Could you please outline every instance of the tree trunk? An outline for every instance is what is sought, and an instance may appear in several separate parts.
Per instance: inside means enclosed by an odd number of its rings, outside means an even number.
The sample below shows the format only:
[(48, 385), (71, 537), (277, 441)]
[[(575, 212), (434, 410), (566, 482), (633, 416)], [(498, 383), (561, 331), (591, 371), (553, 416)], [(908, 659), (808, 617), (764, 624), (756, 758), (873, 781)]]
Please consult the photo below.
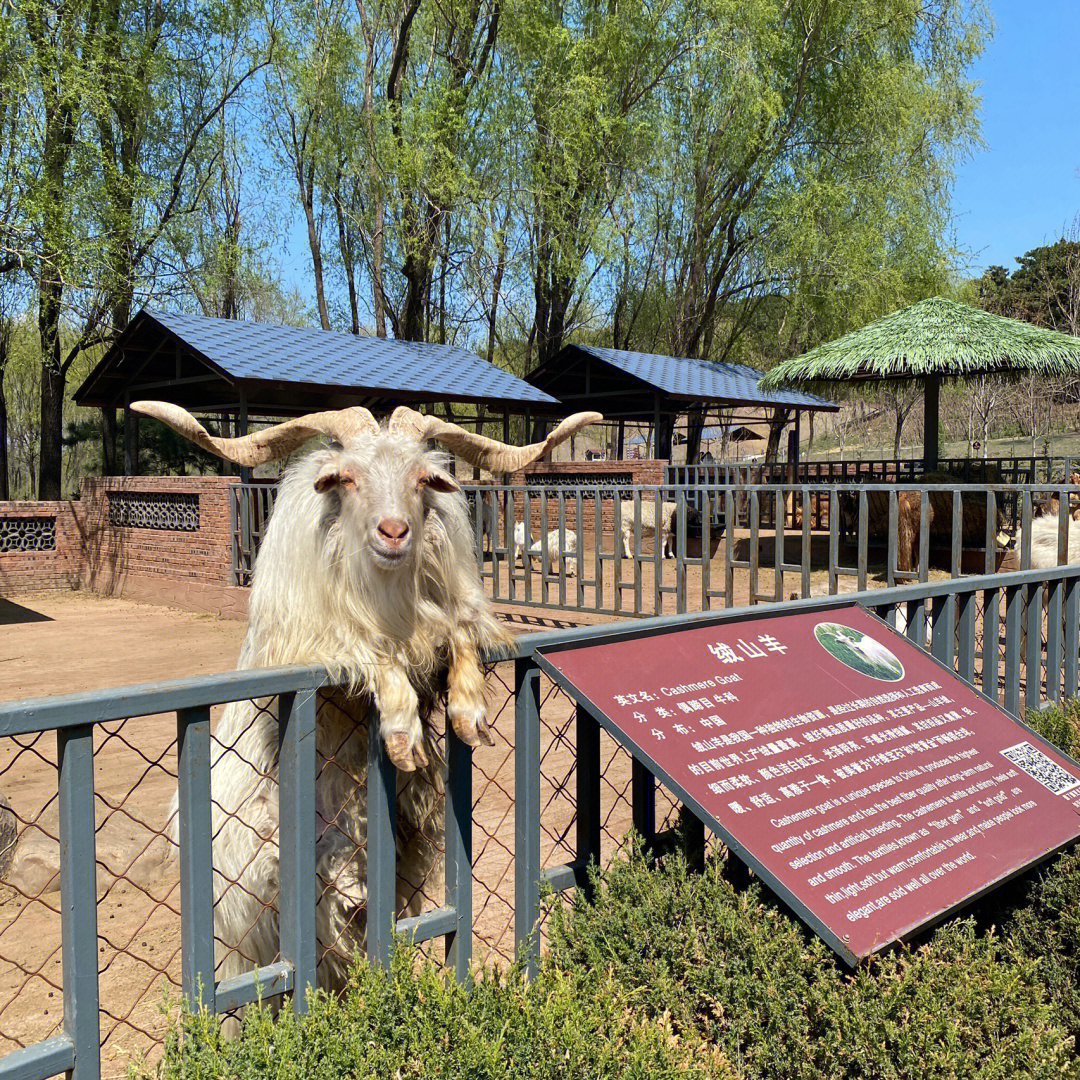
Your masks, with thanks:
[(303, 201), (310, 251), (312, 258), (313, 272), (317, 304), (322, 329), (327, 330), (331, 329), (324, 284), (324, 273), (320, 239), (313, 209), (312, 195), (309, 189), (304, 195)]
[(124, 475), (134, 476), (139, 474), (139, 415), (126, 407), (124, 421)]
[(8, 451), (8, 416), (3, 384), (5, 358), (0, 355), (0, 501), (7, 501), (10, 497)]
[(700, 453), (700, 447), (705, 418), (705, 405), (695, 406), (688, 410), (688, 416), (686, 451), (686, 465), (696, 464)]
[(775, 462), (778, 456), (782, 433), (789, 420), (789, 409), (777, 409), (769, 423), (769, 432), (765, 456), (765, 462)]
[(61, 498), (62, 476), (62, 435), (65, 376), (61, 361), (60, 322), (63, 285), (54, 279), (42, 281), (39, 305), (39, 335), (42, 365), (40, 392), (40, 428), (38, 498), (42, 500), (57, 500)]

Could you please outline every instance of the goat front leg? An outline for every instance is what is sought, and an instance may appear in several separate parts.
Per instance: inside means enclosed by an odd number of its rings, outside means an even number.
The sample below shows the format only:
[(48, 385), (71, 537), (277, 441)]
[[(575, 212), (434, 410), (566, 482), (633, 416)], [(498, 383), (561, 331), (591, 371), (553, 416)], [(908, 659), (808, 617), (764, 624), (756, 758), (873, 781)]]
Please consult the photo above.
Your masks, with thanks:
[(473, 648), (464, 647), (453, 649), (447, 676), (447, 713), (457, 737), (468, 745), (475, 747), (482, 742), (490, 746), (496, 743), (486, 719), (487, 707), (483, 674), (478, 655)]
[(380, 730), (388, 757), (400, 771), (409, 772), (428, 766), (428, 759), (423, 749), (423, 735), (417, 694), (403, 669), (392, 664), (381, 669), (375, 681), (375, 701), (380, 717)]

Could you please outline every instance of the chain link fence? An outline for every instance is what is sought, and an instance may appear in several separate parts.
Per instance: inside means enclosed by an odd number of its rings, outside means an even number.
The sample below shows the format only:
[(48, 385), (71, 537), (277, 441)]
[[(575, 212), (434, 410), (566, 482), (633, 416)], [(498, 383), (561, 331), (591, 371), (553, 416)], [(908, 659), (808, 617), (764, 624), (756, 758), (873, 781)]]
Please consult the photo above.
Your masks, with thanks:
[[(177, 843), (178, 719), (167, 713), (93, 723), (94, 831), (96, 840), (97, 954), (103, 1077), (122, 1077), (139, 1054), (155, 1055), (182, 986), (181, 885)], [(0, 1055), (56, 1036), (63, 1024), (61, 862), (57, 732), (0, 736), (0, 874)], [(1076, 692), (1080, 570), (1064, 568), (1045, 584), (1029, 574), (909, 587), (899, 608), (883, 591), (866, 595), (908, 635), (1016, 712), (1034, 700)], [(281, 879), (276, 788), (279, 698), (258, 698), (215, 707), (209, 711), (217, 980), (281, 960), (278, 950)], [(317, 957), (320, 978), (343, 970), (365, 942), (367, 913), (367, 744), (355, 702), (334, 691), (319, 691), (316, 778)], [(519, 935), (515, 925), (515, 811), (518, 803), (514, 664), (504, 661), (489, 669), (489, 712), (495, 742), (472, 753), (472, 957), (478, 963), (504, 965), (513, 959)], [(447, 906), (443, 716), (437, 707), (425, 718), (431, 769), (398, 778), (396, 916), (409, 919)], [(578, 729), (575, 705), (545, 676), (540, 676), (539, 799), (540, 867), (548, 870), (574, 863), (580, 848)], [(680, 809), (666, 792), (641, 785), (630, 756), (605, 733), (599, 733), (600, 802), (596, 810), (600, 861), (606, 864), (641, 815), (643, 791), (657, 836), (674, 826)], [(424, 949), (441, 960), (442, 948), (433, 937)]]

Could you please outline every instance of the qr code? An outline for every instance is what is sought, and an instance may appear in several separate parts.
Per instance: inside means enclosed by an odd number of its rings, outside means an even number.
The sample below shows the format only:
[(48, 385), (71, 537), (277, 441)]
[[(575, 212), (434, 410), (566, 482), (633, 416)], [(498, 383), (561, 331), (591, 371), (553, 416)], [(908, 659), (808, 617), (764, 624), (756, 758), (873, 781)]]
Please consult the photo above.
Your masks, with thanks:
[(1055, 794), (1064, 794), (1080, 785), (1080, 780), (1074, 776), (1029, 742), (1025, 741), (1003, 750), (1000, 753), (1019, 768)]

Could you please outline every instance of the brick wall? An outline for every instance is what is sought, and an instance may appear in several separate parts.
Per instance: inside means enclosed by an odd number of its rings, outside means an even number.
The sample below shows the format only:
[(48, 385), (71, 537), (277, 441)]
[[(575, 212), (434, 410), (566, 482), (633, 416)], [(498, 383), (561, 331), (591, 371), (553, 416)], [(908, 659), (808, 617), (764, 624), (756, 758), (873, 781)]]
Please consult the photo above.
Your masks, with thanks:
[[(619, 460), (583, 462), (537, 462), (510, 476), (510, 483), (515, 486), (522, 485), (528, 488), (532, 534), (538, 539), (541, 532), (558, 528), (559, 501), (557, 492), (562, 483), (570, 485), (596, 483), (630, 486), (663, 484), (667, 462), (663, 460)], [(596, 497), (583, 495), (581, 522), (577, 521), (576, 499), (568, 495), (565, 501), (565, 518), (567, 531), (593, 532), (596, 507)], [(609, 533), (613, 531), (615, 499), (609, 496), (600, 500), (601, 529)], [(522, 494), (515, 494), (515, 521), (520, 521), (525, 510)], [(548, 492), (545, 525), (541, 493), (546, 488)], [(624, 499), (622, 514), (633, 513)], [(549, 486), (544, 483), (545, 478), (552, 478)]]
[[(0, 596), (13, 596), (36, 592), (78, 588), (80, 581), (82, 555), (80, 531), (70, 501), (41, 502), (31, 501), (0, 502), (0, 545), (6, 535), (8, 544), (12, 543), (17, 532), (23, 536), (19, 543), (38, 544), (37, 536), (48, 531), (48, 523), (53, 523), (52, 546), (43, 550), (0, 550)], [(28, 524), (25, 533), (15, 522)]]
[(231, 521), (229, 503), (232, 477), (112, 477), (83, 479), (77, 500), (52, 503), (0, 503), (0, 521), (28, 517), (56, 517), (56, 551), (0, 553), (0, 594), (9, 595), (82, 586), (98, 592), (176, 604), (182, 607), (244, 616), (248, 591), (233, 586)]

